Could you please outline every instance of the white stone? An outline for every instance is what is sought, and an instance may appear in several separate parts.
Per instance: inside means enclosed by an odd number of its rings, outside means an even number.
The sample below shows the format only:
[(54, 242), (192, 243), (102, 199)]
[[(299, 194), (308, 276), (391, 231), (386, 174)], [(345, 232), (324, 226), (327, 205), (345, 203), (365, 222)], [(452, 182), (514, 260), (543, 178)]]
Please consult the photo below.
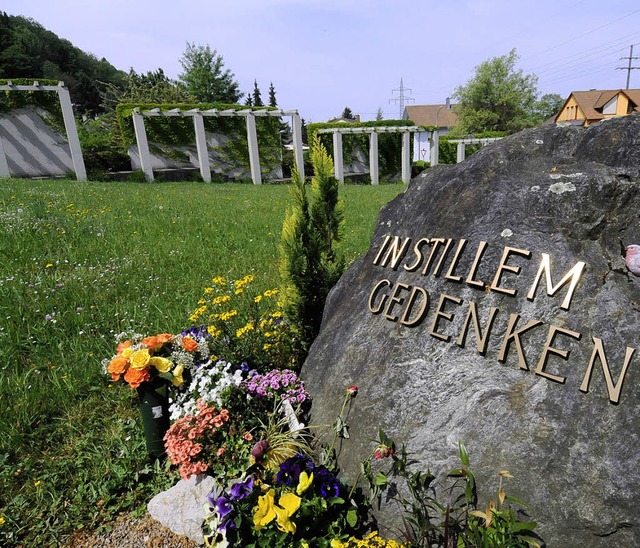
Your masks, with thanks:
[(501, 233), (501, 237), (506, 238), (508, 238), (512, 236), (513, 234), (513, 232), (509, 229), (504, 229)]
[(575, 192), (577, 187), (572, 183), (563, 183), (559, 182), (554, 184), (549, 187), (550, 192), (557, 194), (561, 194), (565, 192)]
[(192, 476), (187, 480), (180, 480), (176, 485), (152, 498), (147, 507), (150, 516), (176, 534), (184, 536), (200, 544), (204, 544), (204, 539), (202, 528), (204, 517), (203, 507), (207, 501), (207, 497), (214, 487), (214, 481), (212, 477), (202, 474), (197, 476)]

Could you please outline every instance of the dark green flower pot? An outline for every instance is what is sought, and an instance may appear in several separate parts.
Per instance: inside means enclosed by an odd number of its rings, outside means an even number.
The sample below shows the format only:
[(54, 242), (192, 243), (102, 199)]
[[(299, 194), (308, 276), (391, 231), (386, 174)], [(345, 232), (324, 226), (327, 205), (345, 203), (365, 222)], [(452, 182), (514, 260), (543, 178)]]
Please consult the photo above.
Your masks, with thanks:
[(150, 456), (156, 459), (163, 457), (165, 454), (165, 448), (163, 438), (170, 425), (169, 415), (168, 388), (168, 383), (164, 379), (157, 377), (153, 377), (150, 381), (143, 383), (137, 388), (147, 450)]

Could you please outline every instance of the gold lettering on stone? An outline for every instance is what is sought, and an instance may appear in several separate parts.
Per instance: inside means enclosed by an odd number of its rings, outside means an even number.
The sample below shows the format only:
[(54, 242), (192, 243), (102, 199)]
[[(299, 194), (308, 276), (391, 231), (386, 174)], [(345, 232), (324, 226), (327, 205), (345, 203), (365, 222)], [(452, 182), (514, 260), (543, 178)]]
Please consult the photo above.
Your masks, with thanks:
[(431, 243), (429, 238), (422, 238), (413, 246), (413, 251), (416, 256), (416, 260), (414, 264), (410, 265), (405, 264), (403, 268), (408, 272), (412, 272), (418, 269), (424, 257), (420, 249), (422, 245)]
[(408, 291), (411, 286), (407, 284), (397, 283), (393, 294), (390, 299), (386, 309), (384, 313), (384, 316), (391, 321), (398, 321), (398, 316), (392, 314), (392, 310), (396, 304), (402, 305), (405, 299), (399, 295), (402, 291)]
[(430, 335), (446, 342), (450, 340), (451, 336), (437, 332), (438, 324), (440, 317), (450, 322), (453, 318), (455, 314), (444, 312), (444, 310), (447, 300), (459, 305), (463, 299), (447, 295), (443, 293), (440, 297), (439, 301), (431, 327), (429, 331)]
[(518, 354), (518, 363), (520, 368), (528, 371), (529, 370), (522, 346), (520, 336), (531, 329), (543, 323), (541, 320), (533, 320), (529, 322), (523, 327), (516, 331), (514, 329), (520, 316), (518, 313), (511, 313), (507, 329), (500, 352), (498, 356), (498, 361), (504, 363), (508, 354), (511, 342), (515, 342), (517, 354)]
[(387, 235), (384, 240), (380, 249), (373, 262), (374, 266), (378, 264), (382, 256), (383, 252), (384, 252), (391, 236)]
[[(411, 241), (411, 238), (402, 238), (395, 236), (392, 242), (387, 246), (388, 248), (386, 255), (385, 254), (381, 261), (381, 266), (385, 267), (390, 265), (391, 269), (395, 270), (404, 256)], [(385, 239), (385, 246), (387, 242)], [(375, 261), (374, 264), (378, 264)], [(378, 260), (377, 256), (376, 260)]]
[(552, 296), (565, 284), (569, 283), (569, 289), (560, 307), (568, 311), (570, 306), (571, 300), (576, 287), (581, 277), (586, 264), (585, 262), (579, 261), (574, 266), (562, 279), (556, 286), (553, 286), (551, 275), (551, 257), (547, 254), (542, 252), (540, 266), (536, 276), (526, 299), (533, 301), (538, 284), (544, 272), (547, 288), (547, 295)]
[(509, 265), (507, 263), (511, 254), (520, 255), (528, 259), (531, 255), (531, 251), (516, 248), (506, 247), (505, 246), (501, 260), (491, 285), (491, 291), (499, 292), (514, 296), (518, 290), (504, 288), (499, 286), (501, 276), (503, 272), (511, 272), (518, 276), (521, 269), (521, 267)]
[(429, 241), (432, 246), (431, 252), (425, 266), (422, 271), (422, 274), (425, 275), (427, 274), (431, 266), (433, 261), (437, 255), (439, 248), (446, 240), (442, 238), (433, 238)]
[(446, 245), (444, 250), (436, 267), (434, 270), (434, 274), (435, 278), (440, 276), (441, 269), (453, 242), (453, 240), (451, 239), (447, 239)]
[(548, 335), (541, 357), (535, 370), (535, 373), (549, 379), (562, 384), (566, 381), (566, 377), (554, 375), (547, 372), (545, 370), (547, 359), (550, 354), (554, 354), (559, 356), (566, 360), (570, 351), (554, 348), (553, 345), (556, 334), (563, 334), (578, 340), (581, 338), (581, 334), (570, 330), (561, 328), (552, 324), (549, 329)]
[(383, 295), (381, 300), (378, 306), (374, 306), (374, 302), (378, 292), (386, 285), (387, 286), (392, 287), (393, 285), (391, 281), (387, 279), (383, 279), (374, 287), (370, 295), (368, 303), (369, 310), (374, 314), (379, 314), (383, 309), (385, 305), (388, 295)]
[(453, 259), (445, 277), (445, 279), (458, 282), (462, 281), (462, 277), (454, 275), (454, 272), (460, 257), (468, 240), (462, 239), (458, 242), (458, 246)]
[[(428, 307), (429, 303), (429, 295), (426, 290), (419, 286), (415, 286), (408, 298), (404, 314), (400, 320), (400, 323), (409, 327), (415, 326), (421, 322)], [(420, 305), (416, 312), (413, 311), (418, 295), (422, 295), (422, 300)], [(410, 318), (413, 312), (413, 319)]]
[(485, 284), (483, 281), (474, 279), (476, 272), (482, 256), (488, 244), (484, 241), (480, 241), (477, 252), (469, 273), (466, 279), (466, 283), (469, 285), (481, 288), (485, 288)]
[(619, 403), (620, 394), (628, 367), (636, 349), (631, 347), (626, 347), (624, 363), (616, 384), (614, 385), (608, 364), (602, 340), (593, 336), (594, 347), (587, 370), (579, 390), (587, 394), (589, 391), (589, 386), (596, 357), (598, 357), (602, 366), (607, 386), (608, 394), (610, 401), (615, 404)]
[(475, 333), (476, 347), (479, 354), (485, 355), (488, 343), (489, 337), (495, 317), (498, 311), (497, 307), (491, 307), (488, 318), (484, 335), (482, 335), (479, 323), (476, 303), (474, 301), (470, 301), (469, 310), (465, 319), (463, 327), (458, 337), (457, 342), (458, 346), (464, 347), (468, 330), (470, 325), (470, 321), (473, 320), (474, 329)]

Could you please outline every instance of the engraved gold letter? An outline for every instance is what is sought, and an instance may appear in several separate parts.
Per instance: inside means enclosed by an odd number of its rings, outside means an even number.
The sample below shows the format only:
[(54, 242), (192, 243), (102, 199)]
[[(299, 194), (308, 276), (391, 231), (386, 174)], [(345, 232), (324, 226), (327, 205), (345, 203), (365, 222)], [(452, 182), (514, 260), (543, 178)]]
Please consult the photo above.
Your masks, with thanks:
[(440, 339), (444, 341), (449, 341), (451, 337), (437, 332), (437, 325), (440, 317), (450, 321), (454, 318), (454, 314), (444, 312), (443, 310), (447, 300), (459, 305), (462, 301), (462, 299), (444, 294), (441, 294), (435, 316), (430, 329), (429, 334), (436, 338)]
[(512, 340), (515, 341), (517, 353), (518, 353), (518, 362), (521, 369), (529, 370), (523, 350), (520, 338), (520, 335), (533, 328), (543, 323), (541, 320), (532, 320), (519, 330), (514, 331), (515, 326), (520, 316), (516, 312), (510, 315), (509, 322), (503, 343), (497, 360), (504, 363)]
[(372, 291), (369, 298), (368, 305), (370, 311), (374, 314), (379, 314), (383, 309), (387, 299), (389, 295), (383, 295), (379, 305), (374, 307), (374, 301), (379, 290), (385, 285), (392, 287), (393, 284), (389, 280), (385, 279), (378, 282)]
[[(400, 321), (401, 324), (411, 327), (419, 324), (422, 320), (429, 304), (429, 296), (426, 290), (419, 286), (415, 286), (412, 291), (407, 301), (405, 312)], [(418, 311), (414, 314), (414, 318), (409, 321), (409, 317), (412, 312), (418, 293), (422, 294), (422, 302)]]
[(470, 324), (470, 319), (473, 319), (475, 333), (476, 345), (477, 350), (481, 355), (485, 354), (488, 343), (489, 335), (498, 309), (491, 306), (484, 336), (482, 336), (479, 324), (477, 313), (476, 303), (471, 300), (468, 314), (467, 315), (462, 329), (457, 340), (457, 344), (462, 347), (464, 346), (468, 329)]
[(560, 307), (568, 310), (575, 289), (579, 281), (586, 263), (579, 261), (573, 267), (556, 286), (553, 286), (550, 269), (550, 256), (542, 252), (540, 265), (536, 277), (526, 299), (533, 301), (538, 284), (544, 271), (547, 288), (547, 295), (552, 296), (564, 285), (570, 282), (569, 289)]
[(629, 365), (632, 357), (635, 352), (636, 348), (627, 347), (623, 366), (617, 381), (614, 386), (606, 357), (602, 340), (596, 337), (592, 337), (595, 344), (588, 367), (579, 390), (588, 394), (592, 371), (596, 357), (599, 357), (603, 370), (607, 386), (609, 398), (611, 402), (617, 404), (619, 401), (622, 385)]
[(497, 270), (491, 285), (491, 291), (501, 292), (512, 296), (516, 294), (517, 290), (503, 288), (499, 286), (501, 276), (503, 271), (513, 272), (514, 274), (518, 275), (522, 267), (517, 267), (506, 264), (511, 253), (520, 255), (526, 257), (527, 259), (531, 256), (531, 252), (527, 250), (523, 250), (509, 247), (505, 247), (503, 253), (500, 264)]
[(547, 339), (541, 357), (535, 370), (535, 373), (539, 375), (562, 384), (566, 381), (566, 377), (564, 377), (553, 375), (544, 371), (547, 359), (549, 354), (554, 354), (559, 356), (566, 360), (569, 354), (569, 351), (555, 348), (551, 346), (553, 344), (556, 333), (564, 334), (578, 340), (581, 338), (581, 334), (576, 332), (561, 328), (551, 324)]

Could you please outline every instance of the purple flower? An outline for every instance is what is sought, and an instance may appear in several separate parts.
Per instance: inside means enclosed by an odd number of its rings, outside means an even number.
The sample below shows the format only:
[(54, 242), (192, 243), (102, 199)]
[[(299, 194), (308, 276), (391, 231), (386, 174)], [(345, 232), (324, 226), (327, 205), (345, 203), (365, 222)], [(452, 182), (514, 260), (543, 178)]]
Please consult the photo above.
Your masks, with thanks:
[(294, 486), (298, 483), (300, 475), (302, 471), (312, 472), (315, 468), (312, 461), (302, 455), (298, 454), (288, 459), (280, 465), (280, 469), (276, 478), (277, 482), (283, 485)]
[(339, 496), (340, 483), (334, 474), (328, 470), (325, 466), (321, 465), (314, 470), (314, 484), (319, 491), (320, 495), (325, 498), (334, 498)]
[(232, 484), (230, 491), (230, 500), (241, 500), (247, 496), (250, 495), (253, 489), (254, 479), (252, 475), (250, 475), (243, 481)]
[(215, 508), (220, 517), (223, 518), (229, 514), (233, 509), (232, 505), (230, 500), (223, 496), (222, 496), (217, 499), (215, 504)]
[(254, 446), (251, 451), (251, 455), (255, 458), (256, 461), (260, 461), (269, 450), (270, 446), (267, 440), (259, 440)]

